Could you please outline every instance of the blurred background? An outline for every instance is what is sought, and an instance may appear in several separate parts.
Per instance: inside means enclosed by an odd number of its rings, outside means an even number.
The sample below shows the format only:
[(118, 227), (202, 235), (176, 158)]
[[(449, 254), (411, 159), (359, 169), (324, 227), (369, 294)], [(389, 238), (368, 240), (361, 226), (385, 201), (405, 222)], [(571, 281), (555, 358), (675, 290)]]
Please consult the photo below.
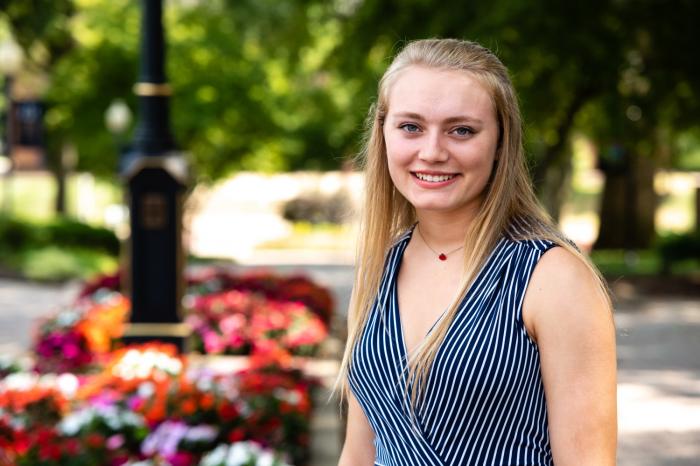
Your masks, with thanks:
[[(182, 233), (189, 264), (221, 263), (304, 271), (334, 291), (337, 304), (331, 335), (342, 345), (344, 312), (351, 285), (357, 210), (364, 178), (352, 161), (361, 144), (365, 118), (381, 75), (395, 52), (408, 40), (430, 37), (458, 37), (477, 41), (494, 50), (511, 71), (524, 117), (528, 162), (539, 197), (566, 234), (591, 255), (616, 294), (620, 376), (621, 465), (699, 464), (700, 460), (700, 116), (700, 68), (696, 48), (700, 3), (692, 0), (592, 0), (585, 2), (498, 0), (475, 2), (419, 0), (170, 0), (164, 2), (168, 78), (173, 90), (171, 109), (172, 132), (189, 165), (191, 179), (184, 207)], [(139, 115), (132, 87), (138, 75), (140, 11), (138, 2), (123, 0), (0, 0), (0, 78), (2, 82), (0, 179), (0, 350), (19, 355), (28, 347), (30, 322), (65, 298), (77, 281), (117, 271), (129, 233), (129, 210), (120, 169), (131, 146)], [(339, 448), (337, 439), (326, 443), (328, 465)], [(339, 430), (332, 406), (323, 421)]]

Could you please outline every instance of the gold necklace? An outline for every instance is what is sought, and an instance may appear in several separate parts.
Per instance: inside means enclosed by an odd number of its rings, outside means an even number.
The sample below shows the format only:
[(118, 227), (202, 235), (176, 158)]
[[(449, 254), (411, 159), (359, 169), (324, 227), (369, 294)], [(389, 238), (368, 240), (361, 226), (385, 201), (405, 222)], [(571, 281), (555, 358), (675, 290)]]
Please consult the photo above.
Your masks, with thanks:
[(426, 246), (434, 253), (435, 253), (440, 261), (446, 261), (449, 255), (465, 247), (463, 245), (453, 250), (446, 253), (438, 252), (430, 246), (422, 234), (420, 230), (419, 224), (417, 224), (416, 229), (419, 235)]

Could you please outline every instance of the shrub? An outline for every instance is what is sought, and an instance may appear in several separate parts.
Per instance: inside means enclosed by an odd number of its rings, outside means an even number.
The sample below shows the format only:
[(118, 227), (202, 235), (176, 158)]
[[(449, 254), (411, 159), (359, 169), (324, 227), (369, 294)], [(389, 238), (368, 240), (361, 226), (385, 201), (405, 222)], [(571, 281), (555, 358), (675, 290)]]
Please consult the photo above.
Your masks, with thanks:
[(286, 203), (283, 208), (283, 217), (287, 220), (294, 222), (308, 222), (314, 224), (328, 223), (337, 224), (343, 224), (349, 219), (352, 208), (351, 202), (346, 192), (340, 191), (330, 196), (317, 193), (308, 193), (291, 200)]
[(73, 219), (60, 217), (46, 223), (36, 223), (8, 217), (0, 217), (0, 245), (13, 250), (52, 246), (59, 247), (75, 246), (83, 248), (100, 250), (117, 256), (120, 248), (119, 240), (111, 230), (101, 227), (92, 226)]
[(78, 246), (93, 249), (98, 249), (115, 255), (119, 255), (120, 243), (114, 232), (106, 228), (91, 226), (73, 219), (65, 218), (58, 218), (45, 226), (45, 230), (47, 239), (50, 244), (64, 246)]
[(30, 224), (13, 218), (2, 216), (0, 219), (0, 247), (5, 247), (8, 249), (14, 250), (22, 248), (35, 241), (34, 230)]
[(670, 272), (672, 264), (686, 260), (700, 260), (700, 231), (690, 232), (690, 233), (670, 235), (661, 238), (657, 241), (656, 248), (661, 258), (663, 271), (665, 273)]

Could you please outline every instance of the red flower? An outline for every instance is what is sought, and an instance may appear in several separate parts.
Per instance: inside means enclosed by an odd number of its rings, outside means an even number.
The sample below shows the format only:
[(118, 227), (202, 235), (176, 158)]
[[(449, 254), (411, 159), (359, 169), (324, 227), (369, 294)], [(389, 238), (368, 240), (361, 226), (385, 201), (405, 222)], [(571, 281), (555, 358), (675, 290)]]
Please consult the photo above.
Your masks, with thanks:
[(98, 449), (103, 447), (105, 443), (105, 438), (101, 435), (97, 433), (91, 433), (86, 436), (85, 442), (87, 446), (94, 449)]
[(236, 428), (231, 431), (228, 436), (228, 440), (231, 444), (232, 443), (238, 442), (244, 439), (245, 439), (245, 431), (241, 428)]
[(224, 401), (219, 407), (218, 412), (221, 419), (225, 421), (232, 420), (239, 417), (239, 411), (235, 405), (235, 404), (230, 402)]
[(66, 454), (69, 456), (73, 456), (77, 455), (80, 451), (80, 444), (78, 440), (73, 438), (68, 438), (70, 439), (66, 439), (64, 445)]

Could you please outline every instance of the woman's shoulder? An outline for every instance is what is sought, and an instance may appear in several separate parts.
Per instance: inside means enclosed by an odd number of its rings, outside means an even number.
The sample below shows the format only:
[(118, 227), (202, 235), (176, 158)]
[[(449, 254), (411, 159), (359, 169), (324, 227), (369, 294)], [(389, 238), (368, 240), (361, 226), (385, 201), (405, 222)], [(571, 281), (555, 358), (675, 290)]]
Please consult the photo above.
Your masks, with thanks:
[(536, 220), (526, 220), (522, 218), (514, 218), (509, 223), (504, 230), (503, 236), (506, 241), (520, 248), (528, 249), (542, 254), (557, 246), (568, 246), (579, 252), (577, 245), (555, 228), (540, 221)]
[[(562, 247), (554, 247), (542, 254), (538, 260), (531, 277), (528, 289), (531, 301), (537, 301), (536, 308), (551, 308), (553, 313), (558, 313), (560, 309), (568, 309), (570, 314), (576, 314), (570, 311), (582, 303), (598, 302), (599, 307), (608, 307), (600, 303), (609, 303), (604, 286), (594, 268), (582, 255), (568, 248)], [(589, 306), (584, 306), (582, 312), (586, 312), (585, 308)]]
[(549, 239), (539, 237), (527, 238), (515, 238), (504, 234), (504, 241), (513, 246), (514, 247), (534, 251), (532, 252), (543, 253), (561, 244), (556, 241)]

